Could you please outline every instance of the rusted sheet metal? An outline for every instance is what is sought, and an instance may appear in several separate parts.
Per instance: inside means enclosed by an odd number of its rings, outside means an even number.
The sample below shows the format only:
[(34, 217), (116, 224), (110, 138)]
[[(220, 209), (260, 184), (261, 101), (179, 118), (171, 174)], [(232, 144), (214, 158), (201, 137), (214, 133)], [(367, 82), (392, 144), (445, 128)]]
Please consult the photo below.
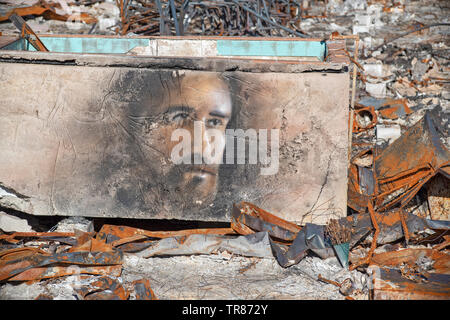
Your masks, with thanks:
[(378, 213), (374, 211), (372, 206), (369, 206), (369, 211), (372, 214), (361, 214), (355, 215), (345, 218), (341, 218), (341, 224), (346, 218), (348, 223), (353, 223), (351, 246), (352, 246), (375, 229), (375, 233), (373, 237), (371, 248), (368, 255), (365, 258), (358, 261), (352, 261), (352, 265), (349, 269), (353, 269), (362, 264), (369, 264), (371, 261), (371, 256), (378, 244), (385, 244), (394, 242), (405, 237), (406, 241), (413, 240), (419, 243), (427, 238), (424, 233), (427, 229), (435, 231), (433, 242), (443, 237), (450, 229), (450, 223), (446, 221), (436, 221), (425, 219), (408, 212), (404, 212), (402, 209), (398, 209), (383, 213)]
[(136, 241), (148, 239), (149, 238), (145, 235), (141, 235), (137, 234), (129, 237), (116, 240), (111, 242), (110, 245), (114, 247), (122, 246), (122, 245), (126, 244), (130, 245), (129, 244)]
[(47, 294), (44, 294), (42, 293), (38, 295), (34, 300), (53, 300), (53, 297)]
[[(401, 221), (400, 210), (394, 210), (389, 212), (381, 214), (375, 213), (375, 218), (380, 231), (377, 240), (377, 244), (383, 244), (390, 243), (402, 238), (404, 235)], [(364, 214), (357, 214), (344, 218), (339, 219), (341, 224), (347, 224), (347, 227), (352, 228), (351, 247), (355, 245), (360, 240), (374, 229), (370, 215), (366, 213)], [(427, 220), (410, 213), (404, 213), (405, 221), (409, 231), (413, 235), (430, 227), (427, 222)]]
[(444, 236), (442, 237), (446, 240), (442, 243), (438, 244), (432, 248), (436, 250), (441, 250), (449, 246), (450, 246), (450, 235), (446, 235), (448, 236)]
[(402, 275), (401, 271), (395, 269), (381, 268), (372, 265), (369, 269), (372, 276), (372, 284), (373, 288), (371, 294), (371, 299), (376, 300), (446, 300), (450, 299), (450, 275), (446, 274), (430, 273), (421, 281), (415, 281), (403, 276)]
[(368, 107), (373, 108), (377, 114), (383, 118), (394, 120), (394, 119), (403, 118), (408, 115), (412, 113), (412, 111), (409, 107), (405, 98), (400, 99), (386, 98), (378, 99), (371, 97), (366, 97), (361, 99), (357, 105), (361, 107)]
[[(247, 212), (254, 212), (248, 208), (254, 208), (251, 204), (244, 210), (238, 209), (245, 207), (246, 203), (242, 203), (238, 205), (235, 205), (232, 217), (232, 226), (238, 232), (246, 228), (245, 232), (255, 232), (252, 228), (263, 230), (268, 232), (271, 237), (269, 238), (273, 253), (279, 264), (283, 267), (288, 267), (298, 263), (311, 251), (323, 258), (335, 255), (331, 244), (324, 234), (324, 225), (307, 224), (302, 228), (295, 234), (294, 240), (288, 241), (289, 237), (286, 237), (287, 231), (278, 225), (267, 223), (269, 217), (273, 223), (273, 215), (259, 215), (260, 218), (252, 217), (256, 220), (242, 220), (242, 216), (248, 217)], [(439, 228), (448, 229), (447, 225), (443, 224), (440, 226), (429, 224), (427, 220), (406, 212), (402, 213), (402, 210), (394, 210), (381, 214), (373, 212), (375, 220), (377, 224), (378, 231), (373, 248), (378, 244), (384, 244), (396, 241), (404, 237), (404, 232), (405, 226), (412, 238), (419, 238), (419, 233), (428, 228), (433, 229)], [(365, 213), (363, 214), (355, 214), (351, 216), (339, 219), (339, 224), (351, 230), (351, 236), (350, 247), (354, 246), (363, 238), (373, 231), (374, 226), (370, 214)], [(274, 238), (282, 239), (284, 237), (284, 244), (275, 242)], [(279, 232), (270, 234), (272, 230), (278, 230)]]
[(431, 113), (427, 111), (423, 118), (417, 123), (406, 131), (403, 135), (386, 148), (375, 160), (374, 165), (374, 170), (376, 181), (376, 200), (375, 202), (377, 211), (383, 211), (393, 207), (394, 205), (399, 204), (403, 206), (418, 192), (420, 188), (436, 174), (441, 168), (450, 166), (450, 153), (441, 142), (436, 123)]
[(151, 246), (156, 241), (154, 240), (149, 240), (147, 241), (143, 241), (126, 243), (121, 245), (117, 245), (117, 248), (123, 252), (132, 253), (138, 252), (143, 250)]
[[(219, 235), (236, 234), (232, 228), (216, 228), (194, 229), (189, 229), (173, 231), (152, 231), (126, 226), (119, 226), (104, 224), (96, 236), (97, 239), (106, 239), (107, 244), (114, 241), (116, 246), (127, 242), (139, 240), (146, 238), (164, 238), (180, 236), (186, 236), (194, 234), (202, 234)], [(123, 241), (116, 241), (121, 239)]]
[(122, 270), (122, 265), (104, 266), (95, 266), (81, 267), (72, 265), (67, 267), (59, 266), (42, 267), (34, 268), (25, 271), (15, 276), (8, 279), (8, 281), (24, 281), (37, 280), (60, 277), (70, 275), (88, 274), (95, 275), (106, 275), (120, 277)]
[(66, 243), (73, 245), (77, 241), (73, 238), (75, 237), (75, 233), (71, 232), (15, 232), (13, 233), (6, 233), (0, 235), (0, 240), (6, 241), (10, 243), (18, 243), (19, 239), (30, 238), (38, 240), (44, 240), (42, 241), (49, 240), (58, 241)]
[(134, 289), (135, 295), (136, 300), (157, 300), (157, 298), (152, 289), (151, 290), (150, 281), (147, 279), (139, 279), (141, 280), (137, 280), (132, 283)]
[(80, 299), (85, 300), (128, 300), (133, 292), (135, 300), (157, 300), (156, 296), (151, 288), (149, 279), (139, 279), (132, 282), (129, 289), (125, 288), (117, 278), (109, 276), (103, 276), (96, 278), (90, 279), (90, 283), (87, 284), (80, 287), (75, 288), (75, 291)]
[(420, 263), (420, 260), (427, 258), (433, 260), (433, 264), (432, 267), (436, 273), (445, 274), (450, 274), (450, 254), (447, 252), (442, 252), (435, 249), (423, 248), (410, 248), (406, 249), (380, 253), (372, 255), (371, 263), (378, 266), (383, 267), (394, 267), (399, 266), (404, 263), (410, 266), (414, 266), (415, 264)]
[(98, 22), (98, 20), (87, 13), (81, 13), (74, 15), (67, 14), (65, 15), (57, 14), (53, 7), (60, 7), (60, 4), (52, 4), (51, 6), (43, 1), (41, 1), (41, 5), (35, 5), (27, 7), (16, 8), (12, 10), (5, 15), (0, 17), (0, 22), (6, 21), (14, 14), (22, 17), (31, 15), (36, 16), (43, 16), (45, 19), (50, 20), (69, 21), (67, 20), (84, 22), (90, 24)]
[(87, 232), (75, 229), (74, 232), (76, 240), (76, 245), (79, 246), (90, 240), (95, 237), (95, 233), (94, 231), (90, 232)]
[[(303, 228), (282, 219), (250, 203), (242, 202), (234, 206), (232, 216), (232, 228), (243, 236), (236, 237), (222, 235), (200, 234), (191, 234), (167, 238), (157, 241), (151, 241), (141, 237), (142, 229), (139, 233), (136, 229), (120, 226), (119, 230), (104, 225), (102, 237), (109, 236), (114, 240), (111, 244), (116, 245), (122, 250), (135, 253), (143, 257), (174, 255), (209, 254), (225, 250), (232, 253), (247, 256), (265, 257), (269, 258), (275, 257), (281, 266), (287, 267), (297, 263), (311, 250), (323, 258), (335, 255), (332, 246), (324, 239), (324, 226), (309, 223)], [(131, 243), (125, 243), (129, 240), (144, 240), (143, 242)], [(351, 225), (345, 218), (342, 222)], [(117, 240), (119, 235), (124, 238)], [(364, 226), (369, 230), (371, 226)]]
[(103, 240), (99, 240), (94, 238), (92, 238), (81, 244), (73, 247), (68, 250), (67, 252), (112, 252), (115, 250), (110, 244), (106, 244)]
[(32, 247), (19, 247), (21, 248), (17, 248), (1, 251), (0, 254), (0, 266), (4, 264), (8, 261), (13, 261), (26, 258), (38, 254), (47, 254), (46, 252), (38, 248)]
[(364, 194), (369, 196), (373, 195), (374, 191), (374, 179), (372, 171), (368, 168), (366, 167), (358, 166), (359, 187), (360, 191)]
[(293, 241), (301, 228), (295, 224), (287, 221), (276, 216), (248, 202), (243, 202), (233, 205), (231, 227), (237, 232), (247, 234), (251, 232), (251, 230), (260, 231), (267, 231), (271, 236), (282, 240)]
[[(413, 214), (405, 212), (402, 212), (402, 210), (395, 210), (381, 214), (374, 212), (374, 216), (377, 222), (380, 231), (378, 235), (377, 244), (383, 244), (390, 243), (402, 238), (405, 234), (404, 226), (406, 226), (411, 236), (427, 228), (426, 220), (419, 217)], [(402, 220), (405, 222), (403, 226)]]
[(378, 155), (374, 158), (372, 168), (351, 163), (349, 170), (348, 197), (348, 206), (361, 213), (366, 211), (369, 200), (373, 198), (375, 202), (374, 209), (378, 212), (384, 212), (396, 207), (404, 207), (430, 179), (439, 174), (448, 179), (450, 178), (450, 153), (440, 141), (438, 122), (428, 110), (424, 117)]
[(436, 220), (432, 220), (426, 219), (426, 222), (430, 229), (437, 230), (450, 230), (450, 221)]
[(292, 244), (289, 246), (278, 244), (272, 241), (271, 244), (274, 256), (276, 257), (278, 263), (285, 268), (296, 264), (299, 262), (311, 251), (323, 258), (334, 256), (334, 252), (330, 242), (324, 240), (324, 226), (307, 223), (298, 233)]
[[(279, 240), (288, 241), (293, 241), (297, 233), (301, 228), (294, 224), (280, 218), (250, 203), (242, 202), (233, 207), (231, 228), (192, 229), (173, 231), (151, 231), (125, 226), (103, 225), (96, 238), (100, 240), (104, 240), (113, 247), (116, 247), (125, 252), (134, 252), (140, 256), (147, 257), (161, 255), (177, 255), (208, 254), (224, 250), (240, 255), (262, 257), (273, 257), (270, 247), (270, 243), (275, 240), (269, 238), (269, 235)], [(155, 238), (163, 239), (156, 242)], [(236, 237), (236, 233), (243, 235)]]
[(129, 296), (129, 293), (116, 278), (105, 276), (94, 279), (91, 283), (80, 288), (76, 288), (75, 290), (80, 298), (84, 300), (127, 300)]
[(408, 106), (406, 100), (407, 99), (398, 99), (386, 98), (384, 102), (378, 109), (376, 109), (381, 116), (381, 117), (393, 120), (397, 119), (410, 114), (412, 113), (412, 111)]
[(83, 252), (67, 252), (56, 254), (35, 254), (5, 261), (0, 260), (0, 281), (8, 279), (23, 272), (34, 268), (47, 266), (53, 264), (61, 264), (65, 265), (69, 264), (89, 266), (111, 265), (122, 264), (123, 254), (120, 250), (115, 250), (111, 252), (91, 252), (87, 251)]

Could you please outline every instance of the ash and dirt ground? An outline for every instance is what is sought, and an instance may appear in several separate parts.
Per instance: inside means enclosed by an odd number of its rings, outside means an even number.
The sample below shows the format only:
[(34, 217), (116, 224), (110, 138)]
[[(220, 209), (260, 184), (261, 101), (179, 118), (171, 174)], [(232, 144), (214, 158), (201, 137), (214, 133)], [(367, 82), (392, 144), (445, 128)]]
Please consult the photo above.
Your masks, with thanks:
[[(126, 287), (134, 281), (143, 278), (148, 279), (157, 298), (161, 300), (223, 300), (248, 300), (271, 299), (308, 300), (344, 300), (345, 296), (339, 292), (339, 287), (318, 280), (319, 274), (324, 278), (340, 283), (347, 279), (351, 280), (354, 290), (352, 297), (356, 299), (368, 299), (368, 276), (356, 270), (350, 271), (343, 268), (335, 257), (323, 260), (314, 256), (307, 256), (298, 264), (288, 268), (281, 268), (274, 258), (261, 258), (237, 256), (224, 251), (216, 254), (204, 255), (156, 257), (144, 258), (131, 253), (125, 253), (121, 276), (117, 279)], [(88, 276), (87, 280), (76, 276), (66, 276), (57, 278), (27, 283), (7, 283), (0, 285), (0, 300), (32, 300), (41, 295), (49, 296), (56, 300), (78, 300), (75, 289), (86, 284), (99, 276)], [(90, 227), (90, 220), (79, 217), (62, 219), (51, 230), (57, 232), (72, 232), (75, 230), (88, 231)], [(39, 246), (38, 241), (34, 245)]]
[[(349, 277), (357, 288), (363, 289), (367, 281), (366, 275), (356, 271), (350, 272), (342, 268), (336, 258), (330, 258), (325, 260), (315, 257), (307, 257), (297, 265), (286, 269), (281, 268), (275, 259), (247, 258), (223, 254), (165, 257), (142, 258), (131, 254), (125, 254), (122, 274), (119, 279), (125, 284), (141, 278), (149, 279), (153, 290), (157, 298), (161, 300), (220, 300), (224, 299), (229, 300), (289, 299), (302, 300), (344, 300), (345, 296), (340, 293), (338, 288), (331, 284), (321, 282), (317, 280), (319, 274), (326, 278), (341, 282)], [(8, 283), (0, 286), (0, 299), (9, 300), (28, 300), (37, 298), (42, 293), (50, 296), (55, 300), (77, 300), (74, 287), (84, 284), (77, 276), (66, 276), (61, 278), (46, 280), (30, 284), (25, 283), (15, 284)], [(368, 299), (368, 294), (359, 294), (359, 299)]]
[[(300, 28), (312, 38), (328, 38), (333, 31), (345, 35), (358, 33), (361, 41), (358, 62), (366, 69), (358, 71), (368, 79), (365, 83), (359, 76), (357, 82), (356, 101), (368, 96), (379, 98), (405, 98), (413, 113), (395, 120), (379, 118), (378, 125), (400, 126), (401, 134), (419, 120), (427, 110), (435, 109), (439, 111), (447, 132), (442, 141), (449, 147), (450, 90), (449, 81), (450, 1), (404, 1), (328, 0), (327, 18), (310, 18), (302, 20)], [(337, 287), (317, 280), (319, 273), (325, 278), (339, 282), (349, 278), (361, 293), (352, 297), (359, 299), (368, 299), (367, 274), (356, 271), (350, 272), (341, 268), (335, 257), (324, 260), (310, 255), (296, 265), (283, 270), (274, 259), (246, 258), (224, 252), (219, 254), (188, 256), (141, 258), (131, 254), (125, 255), (121, 280), (125, 284), (142, 277), (148, 278), (158, 299), (331, 299), (341, 300), (345, 298)], [(119, 12), (113, 0), (109, 0), (82, 7), (81, 11), (87, 12), (97, 17), (100, 22), (94, 27), (85, 24), (46, 20), (42, 17), (28, 18), (27, 23), (38, 33), (69, 34), (115, 34), (114, 30), (119, 20)], [(76, 299), (73, 288), (79, 280), (75, 275), (31, 283), (12, 284), (8, 283), (0, 285), (0, 299), (34, 299), (41, 293), (47, 294), (56, 299)], [(0, 16), (13, 8), (30, 5), (36, 2), (32, 0), (2, 0), (0, 4)], [(376, 128), (352, 136), (354, 141), (379, 143)], [(58, 231), (71, 231), (75, 228), (83, 229), (83, 224), (69, 220), (58, 225)], [(17, 34), (18, 32), (10, 22), (0, 23), (0, 31), (4, 34)], [(389, 41), (419, 26), (425, 26), (438, 23), (442, 24), (411, 33), (394, 41)], [(322, 1), (308, 1), (313, 5), (317, 5), (317, 15), (324, 10)], [(353, 55), (353, 40), (348, 40), (348, 51)], [(425, 83), (412, 83), (425, 78), (431, 80)]]

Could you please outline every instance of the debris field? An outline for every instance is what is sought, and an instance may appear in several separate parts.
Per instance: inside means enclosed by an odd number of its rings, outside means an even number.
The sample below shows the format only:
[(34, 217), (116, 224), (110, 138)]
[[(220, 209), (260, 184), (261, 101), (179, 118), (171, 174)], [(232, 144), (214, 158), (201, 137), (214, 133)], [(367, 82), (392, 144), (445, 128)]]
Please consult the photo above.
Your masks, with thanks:
[[(345, 217), (330, 219), (326, 224), (306, 223), (297, 225), (247, 201), (233, 203), (230, 222), (213, 222), (170, 220), (144, 220), (78, 217), (37, 217), (0, 205), (0, 300), (74, 300), (237, 299), (310, 299), (319, 300), (450, 299), (450, 152), (449, 17), (449, 1), (333, 0), (282, 1), (274, 0), (242, 1), (85, 0), (73, 1), (67, 9), (60, 1), (40, 0), (0, 1), (0, 34), (20, 34), (35, 40), (32, 44), (39, 51), (47, 51), (36, 33), (135, 36), (293, 37), (344, 40), (347, 47), (339, 49), (339, 55), (350, 60), (350, 79), (347, 212)], [(0, 182), (0, 199), (9, 194)], [(71, 12), (79, 13), (72, 23)]]

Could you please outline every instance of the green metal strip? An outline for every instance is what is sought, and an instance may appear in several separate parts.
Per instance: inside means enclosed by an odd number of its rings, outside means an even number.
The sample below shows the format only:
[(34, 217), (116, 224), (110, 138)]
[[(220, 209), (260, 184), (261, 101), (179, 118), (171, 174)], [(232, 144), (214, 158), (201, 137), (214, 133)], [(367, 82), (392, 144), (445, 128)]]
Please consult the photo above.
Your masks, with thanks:
[(325, 56), (326, 49), (326, 45), (324, 42), (316, 41), (269, 41), (247, 40), (217, 40), (217, 51), (219, 56), (256, 56), (299, 57), (316, 57), (323, 61)]
[[(41, 37), (41, 40), (48, 49), (52, 52), (90, 53), (99, 53), (122, 54), (127, 52), (137, 46), (149, 46), (149, 39), (130, 39), (122, 38), (118, 39), (110, 38), (100, 38), (68, 37)], [(30, 48), (30, 51), (35, 51), (34, 48)]]
[[(317, 41), (261, 40), (217, 40), (217, 56), (263, 56), (286, 57), (316, 57), (323, 62), (326, 52), (326, 46), (325, 42)], [(122, 54), (127, 52), (137, 46), (149, 46), (149, 39), (123, 38), (77, 37), (41, 37), (41, 40), (48, 49), (52, 52), (91, 53), (118, 54)], [(28, 50), (35, 51), (31, 46)]]
[(1, 50), (19, 50), (17, 51), (25, 50), (25, 46), (24, 48), (25, 43), (23, 39), (19, 39), (1, 48)]

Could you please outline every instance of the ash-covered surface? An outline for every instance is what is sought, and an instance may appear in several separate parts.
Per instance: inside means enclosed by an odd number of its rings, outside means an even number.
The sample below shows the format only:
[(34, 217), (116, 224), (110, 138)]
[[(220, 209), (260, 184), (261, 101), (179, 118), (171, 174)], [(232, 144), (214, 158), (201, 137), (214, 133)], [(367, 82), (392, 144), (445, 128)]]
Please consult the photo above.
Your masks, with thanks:
[[(349, 278), (357, 289), (361, 289), (362, 293), (358, 295), (358, 299), (368, 299), (368, 290), (366, 284), (368, 276), (357, 271), (350, 272), (343, 269), (335, 258), (323, 260), (317, 257), (308, 257), (297, 265), (288, 269), (281, 268), (274, 259), (247, 258), (222, 254), (169, 257), (156, 257), (145, 259), (128, 253), (125, 257), (121, 279), (122, 283), (126, 284), (142, 278), (149, 279), (153, 290), (158, 299), (165, 300), (201, 300), (206, 299), (247, 300), (270, 299), (342, 300), (346, 297), (340, 293), (338, 287), (316, 280), (319, 274), (328, 279), (332, 279), (341, 282)], [(9, 300), (28, 300), (37, 298), (41, 294), (47, 294), (55, 300), (77, 300), (74, 288), (85, 283), (76, 276), (68, 276), (61, 278), (46, 280), (30, 284), (5, 284), (0, 287), (0, 299)]]
[(366, 296), (360, 295), (368, 299), (368, 290), (366, 284), (367, 276), (355, 270), (351, 272), (342, 268), (336, 258), (330, 258), (324, 261), (317, 257), (309, 257), (303, 260), (299, 264), (287, 269), (281, 268), (274, 259), (249, 258), (220, 254), (218, 255), (203, 255), (187, 257), (157, 258), (145, 259), (130, 255), (126, 256), (124, 267), (125, 271), (122, 276), (125, 281), (132, 281), (135, 277), (148, 276), (151, 280), (154, 291), (159, 293), (159, 299), (234, 299), (243, 300), (270, 299), (283, 299), (342, 300), (346, 297), (339, 293), (339, 288), (331, 284), (321, 282), (317, 280), (319, 274), (328, 279), (334, 279), (340, 283), (349, 277), (358, 289), (365, 290)]
[[(319, 280), (319, 274), (324, 278), (341, 283), (345, 280), (352, 283), (352, 296), (356, 299), (368, 299), (368, 275), (357, 270), (349, 271), (343, 268), (335, 257), (323, 260), (316, 256), (308, 256), (298, 264), (288, 268), (282, 268), (274, 258), (245, 257), (225, 251), (220, 251), (209, 255), (158, 256), (146, 258), (133, 253), (124, 253), (120, 276), (109, 275), (108, 277), (117, 281), (125, 288), (130, 288), (134, 280), (145, 279), (149, 280), (155, 296), (162, 300), (196, 300), (209, 299), (244, 300), (273, 299), (342, 300), (346, 297), (339, 291), (339, 287)], [(99, 275), (78, 274), (27, 282), (21, 281), (3, 282), (0, 286), (0, 300), (30, 300), (46, 298), (56, 300), (75, 300), (82, 299), (76, 291), (103, 276)], [(81, 217), (62, 218), (52, 217), (56, 224), (48, 231), (66, 233), (77, 230), (88, 233), (104, 224), (112, 221), (108, 219), (91, 220)], [(37, 241), (27, 241), (27, 247), (40, 247), (49, 251), (57, 251), (57, 247), (64, 246), (62, 242)], [(187, 221), (180, 221), (184, 228), (196, 226), (205, 227), (205, 223), (200, 222), (189, 225)], [(168, 221), (159, 224), (159, 229), (175, 228), (174, 224)], [(133, 290), (127, 299), (134, 300)], [(13, 213), (9, 210), (9, 217), (15, 217)], [(123, 219), (115, 222), (125, 223)], [(130, 221), (128, 225), (137, 225)], [(145, 221), (141, 226), (146, 226)]]
[[(421, 119), (427, 110), (432, 110), (441, 121), (441, 142), (449, 149), (450, 88), (448, 83), (449, 63), (449, 17), (450, 5), (448, 1), (405, 1), (329, 0), (326, 9), (323, 1), (306, 1), (312, 6), (310, 14), (320, 15), (326, 11), (326, 17), (306, 18), (300, 19), (297, 24), (298, 30), (312, 38), (328, 38), (333, 31), (343, 35), (359, 34), (360, 44), (357, 60), (362, 68), (358, 68), (357, 88), (355, 102), (368, 102), (372, 105), (383, 99), (404, 99), (412, 112), (399, 114), (398, 118), (392, 119), (380, 115), (374, 127), (353, 135), (353, 155), (360, 151), (365, 143), (372, 145), (377, 144), (381, 150)], [(318, 280), (318, 276), (340, 283), (349, 278), (354, 287), (352, 297), (356, 299), (368, 299), (368, 274), (355, 270), (351, 272), (343, 269), (335, 258), (321, 259), (310, 254), (296, 265), (282, 269), (275, 259), (252, 258), (232, 255), (226, 252), (204, 255), (143, 258), (129, 253), (125, 254), (122, 272), (118, 280), (126, 286), (136, 279), (149, 278), (154, 294), (161, 299), (346, 299), (337, 286)], [(49, 20), (39, 17), (27, 17), (27, 22), (37, 33), (72, 34), (115, 34), (115, 28), (119, 27), (120, 13), (113, 1), (99, 1), (92, 5), (85, 5), (80, 9), (97, 17), (100, 22), (95, 26), (79, 23), (69, 26), (66, 22)], [(0, 283), (0, 299), (36, 299), (39, 295), (57, 299), (79, 299), (74, 289), (88, 281), (73, 275), (30, 283)], [(40, 227), (34, 223), (5, 218), (19, 231), (29, 231), (31, 227), (36, 231), (71, 231), (75, 228), (87, 231), (92, 230), (89, 221), (65, 221), (51, 228), (51, 221)], [(411, 213), (430, 218), (430, 210), (426, 200), (430, 191), (424, 187), (406, 209)], [(32, 5), (36, 1), (1, 1), (0, 16), (15, 7)], [(352, 250), (351, 257), (365, 257), (372, 239), (370, 235), (363, 243)], [(377, 249), (376, 253), (396, 251), (404, 244), (397, 242)], [(19, 34), (10, 22), (0, 23), (0, 32)], [(416, 261), (422, 268), (428, 270), (432, 264), (425, 255)], [(354, 40), (347, 40), (348, 52), (353, 56)], [(426, 250), (430, 246), (422, 245), (417, 249)], [(289, 36), (281, 31), (278, 35)]]

